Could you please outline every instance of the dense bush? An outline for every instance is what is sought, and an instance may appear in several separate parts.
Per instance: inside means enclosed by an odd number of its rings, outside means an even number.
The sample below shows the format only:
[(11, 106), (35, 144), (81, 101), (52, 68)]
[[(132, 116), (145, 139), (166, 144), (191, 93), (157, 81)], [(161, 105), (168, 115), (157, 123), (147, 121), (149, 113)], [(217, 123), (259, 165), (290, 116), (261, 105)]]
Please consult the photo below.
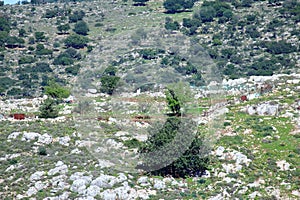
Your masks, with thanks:
[(59, 56), (55, 58), (53, 62), (54, 65), (70, 65), (74, 63), (74, 61), (82, 59), (81, 58), (81, 54), (74, 49), (72, 48), (68, 48), (66, 51), (58, 55)]
[(48, 63), (42, 62), (38, 62), (40, 63), (36, 63), (36, 66), (32, 69), (34, 70), (32, 71), (45, 73), (50, 72), (54, 71), (50, 68), (50, 67)]
[(57, 101), (53, 99), (49, 98), (47, 98), (42, 104), (40, 107), (39, 112), (40, 110), (39, 117), (42, 118), (54, 118), (58, 117), (59, 110), (58, 109), (57, 105)]
[(81, 35), (87, 35), (88, 31), (89, 31), (89, 27), (88, 27), (87, 23), (81, 20), (77, 22), (74, 27), (74, 32)]
[(291, 44), (284, 40), (280, 40), (282, 41), (263, 42), (261, 43), (262, 45), (262, 47), (266, 48), (268, 53), (275, 54), (282, 54), (295, 52), (297, 51), (297, 47)]
[(78, 64), (76, 65), (65, 68), (66, 73), (68, 73), (74, 75), (74, 76), (78, 74), (80, 70), (81, 66)]
[(85, 15), (85, 12), (81, 10), (80, 11), (76, 11), (72, 14), (69, 16), (69, 21), (72, 23), (82, 20)]
[(10, 30), (10, 22), (8, 17), (3, 15), (4, 16), (0, 16), (0, 31), (4, 31), (8, 33)]
[(159, 54), (164, 53), (164, 50), (160, 49), (142, 49), (137, 52), (142, 56), (143, 59), (152, 60), (150, 59), (155, 59)]
[(46, 94), (52, 97), (52, 98), (59, 99), (66, 98), (70, 96), (70, 92), (67, 88), (63, 87), (57, 83), (53, 81), (49, 81), (48, 84), (48, 86), (45, 86), (45, 94)]
[(173, 21), (172, 18), (168, 17), (166, 17), (165, 22), (165, 29), (170, 30), (178, 30), (180, 29), (180, 25), (177, 21)]
[(120, 77), (114, 76), (113, 76), (106, 75), (102, 76), (100, 80), (101, 82), (101, 86), (100, 91), (104, 93), (111, 94), (109, 95), (113, 94), (114, 89), (116, 88), (118, 83), (120, 79)]
[(16, 82), (16, 81), (8, 77), (4, 77), (0, 78), (0, 88), (7, 89), (14, 85)]
[(36, 41), (40, 42), (41, 41), (45, 40), (46, 36), (45, 38), (44, 32), (35, 32), (35, 37)]
[(70, 25), (68, 24), (65, 24), (57, 26), (58, 31), (62, 33), (66, 33), (69, 29), (70, 31)]
[(49, 49), (46, 49), (43, 44), (37, 44), (36, 49), (36, 55), (52, 55), (53, 53), (53, 51)]
[(23, 56), (25, 57), (21, 57), (18, 62), (18, 64), (28, 64), (33, 63), (37, 60), (32, 56)]
[(68, 47), (72, 47), (77, 49), (85, 47), (89, 41), (89, 39), (83, 36), (76, 34), (75, 34), (68, 36), (65, 40), (65, 45)]
[(184, 11), (184, 10), (192, 8), (195, 2), (195, 0), (165, 0), (163, 4), (164, 8), (166, 9), (168, 13), (174, 13)]
[[(147, 171), (151, 171), (151, 174), (156, 175), (166, 176), (170, 175), (174, 177), (182, 177), (200, 175), (207, 169), (209, 162), (209, 158), (204, 156), (204, 155), (208, 148), (206, 148), (203, 142), (203, 137), (198, 132), (195, 136), (192, 132), (191, 127), (197, 126), (187, 119), (174, 116), (172, 117), (168, 117), (165, 123), (161, 126), (159, 125), (149, 129), (149, 135), (147, 141), (140, 146), (138, 151), (142, 161), (142, 163), (136, 167)], [(180, 106), (183, 102), (180, 101), (181, 98), (178, 93), (175, 93), (167, 98), (167, 103), (172, 109), (174, 106), (174, 114), (180, 110)], [(172, 143), (172, 149), (167, 147)], [(181, 96), (185, 96), (185, 94), (181, 94)], [(187, 145), (190, 147), (186, 149)], [(192, 141), (190, 143), (186, 141)], [(170, 97), (172, 101), (168, 98)], [(177, 138), (175, 142), (175, 137)]]
[(7, 47), (10, 48), (18, 47), (22, 47), (25, 45), (23, 45), (25, 42), (23, 39), (15, 36), (8, 36), (5, 42)]

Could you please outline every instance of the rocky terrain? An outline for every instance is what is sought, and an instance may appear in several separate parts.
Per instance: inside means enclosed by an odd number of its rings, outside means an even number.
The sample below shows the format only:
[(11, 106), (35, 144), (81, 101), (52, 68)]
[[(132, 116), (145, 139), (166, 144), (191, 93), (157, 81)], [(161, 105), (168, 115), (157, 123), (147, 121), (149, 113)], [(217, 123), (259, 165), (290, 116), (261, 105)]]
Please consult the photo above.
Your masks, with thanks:
[[(218, 139), (210, 153), (213, 161), (204, 176), (184, 179), (169, 177), (155, 177), (144, 174), (133, 174), (116, 171), (109, 167), (105, 161), (96, 159), (91, 152), (87, 150), (87, 144), (86, 138), (81, 136), (72, 119), (72, 114), (67, 114), (71, 107), (75, 107), (75, 104), (63, 104), (63, 108), (59, 117), (54, 119), (42, 119), (30, 118), (23, 120), (15, 120), (7, 115), (1, 120), (1, 196), (20, 199), (28, 197), (39, 199), (170, 199), (223, 199), (246, 198), (253, 199), (257, 198), (294, 199), (299, 198), (299, 133), (300, 121), (299, 114), (300, 100), (299, 96), (300, 84), (300, 78), (299, 75), (279, 75), (268, 77), (255, 77), (224, 81), (224, 88), (227, 88), (227, 111), (224, 126), (219, 132)], [(26, 105), (19, 105), (18, 100), (2, 100), (1, 103), (4, 113), (10, 113), (18, 104), (20, 109), (27, 110), (28, 114), (36, 112), (35, 103), (42, 99), (32, 99), (30, 103), (23, 99)], [(125, 134), (115, 129), (114, 138), (109, 142), (118, 148), (128, 149), (125, 145), (125, 140), (115, 140)], [(275, 83), (272, 89), (263, 93), (259, 92), (260, 84)], [(207, 121), (210, 115), (202, 118), (203, 127)], [(115, 119), (109, 117), (108, 122), (116, 123)], [(245, 101), (240, 100), (243, 95), (249, 98)], [(198, 94), (205, 94), (205, 89)], [(127, 95), (136, 96), (133, 92)], [(108, 98), (103, 95), (103, 99)]]

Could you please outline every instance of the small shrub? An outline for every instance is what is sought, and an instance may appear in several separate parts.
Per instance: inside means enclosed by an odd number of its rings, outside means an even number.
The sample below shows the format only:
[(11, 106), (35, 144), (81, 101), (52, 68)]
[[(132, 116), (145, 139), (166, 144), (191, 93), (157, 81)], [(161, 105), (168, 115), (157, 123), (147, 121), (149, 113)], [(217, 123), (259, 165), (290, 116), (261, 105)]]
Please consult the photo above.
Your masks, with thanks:
[(40, 108), (39, 110), (40, 112), (39, 117), (42, 118), (54, 118), (58, 117), (58, 112), (59, 112), (57, 107), (57, 103), (54, 99), (50, 98), (47, 98), (43, 103)]
[(40, 155), (44, 155), (42, 156), (47, 155), (47, 152), (45, 147), (44, 146), (40, 146), (38, 150), (38, 154)]

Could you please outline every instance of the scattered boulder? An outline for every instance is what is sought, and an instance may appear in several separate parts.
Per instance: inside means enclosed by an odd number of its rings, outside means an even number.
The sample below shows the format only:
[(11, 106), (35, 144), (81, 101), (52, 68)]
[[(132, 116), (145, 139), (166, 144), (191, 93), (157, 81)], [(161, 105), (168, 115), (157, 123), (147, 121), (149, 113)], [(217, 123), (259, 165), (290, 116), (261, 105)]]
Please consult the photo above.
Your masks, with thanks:
[(52, 136), (46, 133), (42, 135), (41, 135), (38, 140), (39, 143), (46, 144), (50, 144), (52, 141)]

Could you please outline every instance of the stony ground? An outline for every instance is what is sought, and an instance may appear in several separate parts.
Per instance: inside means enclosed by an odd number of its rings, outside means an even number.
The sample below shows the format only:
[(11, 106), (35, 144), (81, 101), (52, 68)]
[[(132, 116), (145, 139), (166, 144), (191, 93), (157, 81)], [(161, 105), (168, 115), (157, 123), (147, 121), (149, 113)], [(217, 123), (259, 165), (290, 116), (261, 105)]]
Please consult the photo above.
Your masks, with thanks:
[[(300, 99), (299, 95), (300, 83), (299, 75), (282, 75), (269, 77), (252, 77), (248, 79), (241, 79), (224, 81), (224, 87), (227, 86), (227, 111), (223, 127), (219, 131), (219, 138), (213, 146), (211, 153), (212, 163), (204, 176), (184, 179), (177, 179), (170, 177), (155, 177), (142, 173), (129, 173), (116, 170), (103, 160), (99, 160), (89, 151), (87, 138), (82, 136), (70, 111), (77, 104), (64, 104), (60, 116), (55, 119), (44, 120), (32, 118), (28, 118), (23, 121), (17, 121), (6, 115), (1, 121), (1, 169), (0, 192), (3, 199), (20, 199), (29, 197), (33, 199), (192, 199), (233, 199), (237, 198), (262, 199), (272, 198), (277, 199), (296, 199), (300, 197), (299, 184), (299, 134), (300, 120), (299, 115)], [(122, 149), (130, 149), (135, 147), (126, 147), (126, 140), (130, 140), (134, 136), (127, 135), (115, 126), (118, 122), (115, 118), (109, 117), (101, 123), (108, 123), (107, 130), (112, 135), (109, 144)], [(246, 85), (251, 89), (267, 82), (274, 83), (271, 89), (262, 94), (254, 95), (256, 91), (251, 90), (247, 92), (247, 88), (240, 88)], [(15, 108), (19, 101), (1, 101), (2, 108), (8, 113)], [(93, 94), (98, 97), (90, 97), (102, 102), (100, 107), (109, 102), (106, 95), (98, 94)], [(36, 111), (36, 107), (27, 102), (24, 106), (33, 116)], [(204, 130), (210, 115), (202, 118), (201, 122)], [(243, 101), (239, 98), (245, 94), (249, 100)], [(198, 91), (200, 96), (206, 93), (205, 91)], [(35, 99), (31, 102), (39, 102), (41, 99)], [(135, 137), (141, 141), (144, 137)], [(133, 97), (138, 94), (127, 94)]]

